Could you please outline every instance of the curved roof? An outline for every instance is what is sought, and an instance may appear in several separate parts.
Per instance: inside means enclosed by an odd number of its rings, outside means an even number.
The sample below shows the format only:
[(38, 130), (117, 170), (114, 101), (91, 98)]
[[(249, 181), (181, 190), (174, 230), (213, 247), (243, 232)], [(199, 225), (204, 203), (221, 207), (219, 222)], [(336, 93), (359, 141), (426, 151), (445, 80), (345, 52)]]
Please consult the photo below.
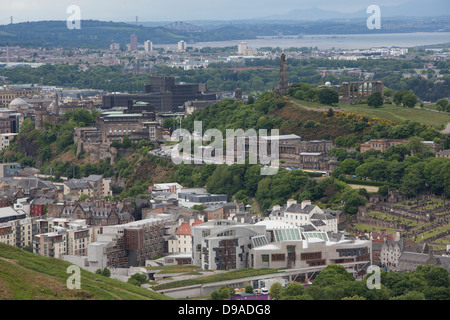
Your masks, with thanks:
[(9, 105), (12, 106), (17, 106), (28, 105), (28, 103), (23, 99), (18, 97), (11, 101)]

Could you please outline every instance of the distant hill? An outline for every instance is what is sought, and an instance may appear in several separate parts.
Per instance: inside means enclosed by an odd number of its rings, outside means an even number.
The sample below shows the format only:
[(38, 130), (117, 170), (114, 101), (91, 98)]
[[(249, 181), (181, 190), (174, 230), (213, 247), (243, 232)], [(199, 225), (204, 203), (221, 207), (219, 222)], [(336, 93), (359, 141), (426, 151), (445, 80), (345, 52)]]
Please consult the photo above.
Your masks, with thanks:
[[(450, 7), (447, 0), (430, 0), (426, 1), (420, 0), (415, 0), (395, 6), (390, 6), (380, 5), (381, 16), (382, 18), (403, 17), (431, 17), (450, 16)], [(320, 9), (322, 8), (312, 7), (314, 8), (294, 9), (282, 15), (274, 15), (262, 18), (265, 20), (295, 20), (300, 21), (304, 20), (309, 21), (343, 19), (367, 19), (368, 15), (366, 9), (353, 12), (345, 12)]]
[(91, 273), (81, 269), (81, 289), (68, 289), (66, 283), (68, 278), (71, 274), (67, 273), (67, 267), (72, 264), (62, 260), (40, 256), (5, 244), (0, 243), (0, 300), (121, 300), (172, 300), (171, 298), (143, 288), (117, 280)]
[[(151, 40), (155, 44), (174, 44), (181, 40), (186, 41), (188, 45), (197, 42), (241, 40), (255, 39), (259, 36), (295, 35), (304, 34), (348, 34), (405, 32), (430, 32), (448, 30), (448, 17), (411, 19), (407, 18), (387, 18), (382, 21), (383, 28), (379, 30), (368, 30), (365, 21), (367, 14), (357, 19), (307, 21), (300, 18), (305, 15), (312, 17), (323, 11), (318, 8), (304, 11), (294, 11), (290, 15), (273, 17), (273, 20), (252, 20), (224, 21), (213, 24), (202, 22), (198, 24), (181, 22), (171, 23), (165, 23), (159, 26), (144, 22), (138, 25), (131, 23), (82, 20), (80, 29), (67, 29), (67, 21), (48, 21), (28, 22), (4, 25), (0, 25), (0, 46), (45, 47), (52, 47), (109, 48), (111, 43), (116, 42), (125, 47), (130, 41), (131, 34), (136, 34), (141, 45), (147, 40)], [(333, 11), (319, 15), (331, 19)]]

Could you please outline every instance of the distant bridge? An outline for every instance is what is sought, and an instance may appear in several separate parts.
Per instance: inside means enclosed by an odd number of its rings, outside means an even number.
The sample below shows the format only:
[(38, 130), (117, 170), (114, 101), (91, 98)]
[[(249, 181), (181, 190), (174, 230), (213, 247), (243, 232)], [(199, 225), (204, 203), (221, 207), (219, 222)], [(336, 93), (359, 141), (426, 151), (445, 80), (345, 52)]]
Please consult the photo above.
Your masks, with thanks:
[(187, 23), (181, 21), (178, 21), (171, 23), (164, 26), (162, 27), (169, 29), (182, 31), (187, 32), (205, 32), (205, 30), (203, 28)]

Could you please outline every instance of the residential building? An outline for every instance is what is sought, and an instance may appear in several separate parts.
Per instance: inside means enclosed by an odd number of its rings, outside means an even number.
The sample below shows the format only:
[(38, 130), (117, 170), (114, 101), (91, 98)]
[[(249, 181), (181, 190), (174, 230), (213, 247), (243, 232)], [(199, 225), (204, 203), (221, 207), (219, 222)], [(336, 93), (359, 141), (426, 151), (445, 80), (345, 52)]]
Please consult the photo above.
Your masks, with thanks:
[(153, 45), (152, 41), (148, 40), (144, 42), (144, 46), (145, 52), (152, 52), (153, 50)]
[(184, 40), (180, 40), (182, 41), (179, 41), (177, 45), (178, 51), (185, 51), (186, 49), (186, 42)]
[(165, 225), (165, 220), (158, 218), (150, 218), (121, 225), (116, 225), (104, 227), (102, 234), (97, 235), (97, 241), (89, 244), (88, 248), (87, 263), (90, 268), (103, 268), (107, 267), (112, 268), (127, 268), (131, 266), (144, 266), (146, 261), (164, 253), (164, 240), (163, 240)]
[(112, 50), (116, 51), (120, 50), (120, 44), (118, 43), (111, 43), (110, 46), (110, 50)]
[(48, 205), (54, 203), (54, 200), (45, 198), (36, 198), (31, 201), (30, 206), (30, 216), (33, 217), (37, 217), (42, 216), (46, 213), (46, 209)]
[(83, 194), (99, 199), (112, 195), (111, 186), (111, 179), (107, 179), (100, 175), (92, 175), (79, 179), (72, 179), (68, 181), (64, 182), (64, 194), (67, 195), (71, 194), (79, 197)]
[(14, 177), (19, 175), (20, 168), (21, 168), (20, 164), (16, 163), (0, 163), (0, 178)]
[(86, 256), (88, 246), (94, 239), (94, 233), (97, 229), (89, 227), (86, 223), (86, 220), (81, 219), (61, 218), (50, 218), (48, 219), (41, 219), (37, 220), (36, 234), (34, 237), (34, 248), (33, 252), (37, 254), (61, 259), (64, 255), (69, 255)]
[(11, 220), (7, 222), (0, 223), (0, 242), (3, 243), (20, 248), (24, 248), (30, 246), (33, 242), (34, 220), (30, 218), (24, 218), (17, 220)]
[(130, 37), (130, 41), (129, 48), (130, 51), (137, 51), (138, 49), (138, 37), (134, 34), (133, 33)]
[[(188, 222), (182, 222), (178, 228), (175, 234), (170, 237), (168, 241), (168, 253), (192, 253), (192, 243), (191, 224)], [(195, 226), (204, 222), (200, 220), (196, 220), (192, 225)]]
[(0, 136), (0, 150), (7, 148), (14, 139), (18, 134), (16, 133), (1, 133)]
[(67, 231), (61, 231), (59, 232), (52, 232), (40, 234), (34, 236), (33, 247), (33, 252), (36, 254), (48, 257), (60, 258), (67, 253)]
[(436, 153), (436, 157), (439, 157), (450, 158), (450, 149), (446, 149), (448, 150), (444, 150), (437, 152)]
[(286, 210), (280, 206), (275, 206), (269, 216), (269, 219), (276, 220), (286, 223), (292, 226), (303, 227), (312, 227), (315, 231), (331, 232), (338, 233), (338, 216), (334, 215), (329, 212), (323, 210), (316, 205), (312, 205), (310, 200), (301, 201), (303, 202), (298, 205), (296, 200), (291, 199), (286, 203)]

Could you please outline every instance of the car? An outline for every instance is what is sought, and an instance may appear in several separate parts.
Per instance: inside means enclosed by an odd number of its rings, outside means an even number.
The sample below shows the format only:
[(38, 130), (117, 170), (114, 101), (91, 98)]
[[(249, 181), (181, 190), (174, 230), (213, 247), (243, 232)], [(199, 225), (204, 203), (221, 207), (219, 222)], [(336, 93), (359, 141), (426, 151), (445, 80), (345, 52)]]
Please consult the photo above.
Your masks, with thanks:
[(264, 296), (265, 295), (269, 294), (269, 290), (266, 288), (261, 288), (261, 292)]

